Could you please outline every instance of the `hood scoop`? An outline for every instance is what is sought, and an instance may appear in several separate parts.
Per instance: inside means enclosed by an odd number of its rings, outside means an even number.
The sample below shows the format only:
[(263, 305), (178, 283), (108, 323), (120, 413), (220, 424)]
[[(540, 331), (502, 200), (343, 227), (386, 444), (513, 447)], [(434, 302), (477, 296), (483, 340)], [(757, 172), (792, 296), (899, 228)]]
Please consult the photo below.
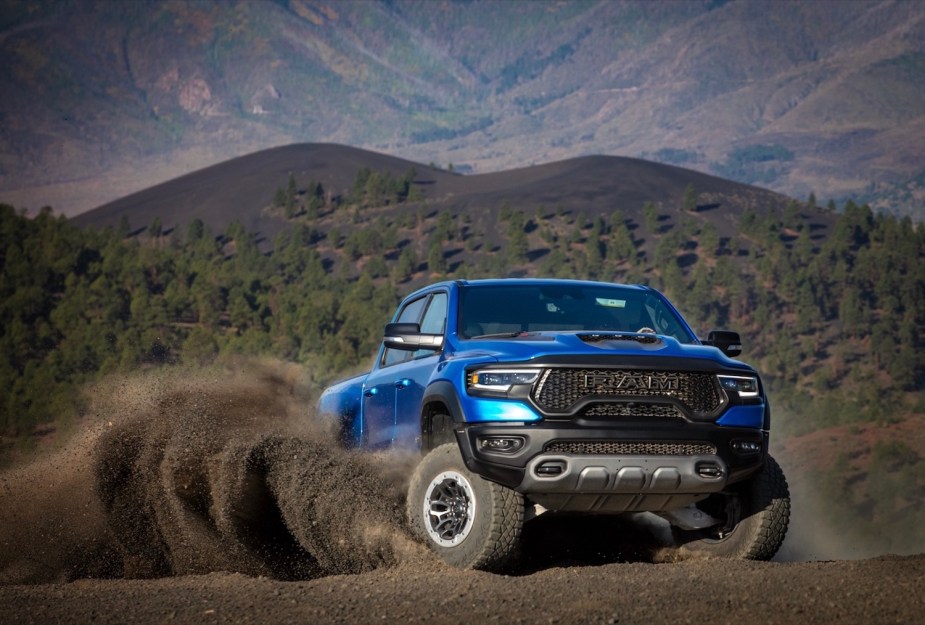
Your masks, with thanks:
[[(584, 342), (593, 344), (610, 343), (623, 343), (632, 342), (644, 347), (652, 348), (663, 344), (662, 338), (654, 334), (644, 333), (585, 333), (576, 335)], [(599, 345), (603, 347), (606, 345)]]

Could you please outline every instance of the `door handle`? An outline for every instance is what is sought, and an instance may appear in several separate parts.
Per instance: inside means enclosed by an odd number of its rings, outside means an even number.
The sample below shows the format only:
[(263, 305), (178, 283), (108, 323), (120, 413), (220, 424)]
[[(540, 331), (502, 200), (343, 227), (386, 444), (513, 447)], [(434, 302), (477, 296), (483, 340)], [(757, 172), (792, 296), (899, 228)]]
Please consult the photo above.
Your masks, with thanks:
[(398, 380), (395, 384), (395, 387), (398, 389), (406, 388), (410, 386), (412, 382), (410, 379), (400, 379), (402, 380)]

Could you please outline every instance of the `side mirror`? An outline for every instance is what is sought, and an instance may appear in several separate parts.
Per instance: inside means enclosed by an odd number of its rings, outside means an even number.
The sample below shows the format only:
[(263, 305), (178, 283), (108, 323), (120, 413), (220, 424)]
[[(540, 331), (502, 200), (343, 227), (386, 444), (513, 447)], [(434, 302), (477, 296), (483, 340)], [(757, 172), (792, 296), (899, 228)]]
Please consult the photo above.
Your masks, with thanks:
[(709, 332), (707, 339), (701, 342), (705, 345), (715, 346), (726, 355), (730, 357), (734, 357), (741, 354), (742, 348), (740, 336), (737, 332), (714, 330)]
[(415, 351), (421, 349), (439, 351), (443, 345), (443, 336), (438, 334), (422, 334), (418, 323), (391, 323), (386, 325), (384, 335), (384, 342), (387, 348), (409, 351)]

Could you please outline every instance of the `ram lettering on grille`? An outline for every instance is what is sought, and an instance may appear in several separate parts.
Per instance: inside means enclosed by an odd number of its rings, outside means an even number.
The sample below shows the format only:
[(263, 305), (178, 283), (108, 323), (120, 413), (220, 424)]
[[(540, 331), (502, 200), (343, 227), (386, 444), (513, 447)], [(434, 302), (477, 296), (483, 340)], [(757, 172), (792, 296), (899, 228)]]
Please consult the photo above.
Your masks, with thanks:
[(540, 380), (535, 391), (534, 398), (538, 406), (547, 411), (555, 413), (568, 413), (577, 403), (587, 398), (594, 399), (653, 398), (664, 397), (676, 400), (694, 413), (707, 414), (717, 409), (722, 399), (712, 374), (702, 373), (607, 369), (555, 368), (547, 371)]

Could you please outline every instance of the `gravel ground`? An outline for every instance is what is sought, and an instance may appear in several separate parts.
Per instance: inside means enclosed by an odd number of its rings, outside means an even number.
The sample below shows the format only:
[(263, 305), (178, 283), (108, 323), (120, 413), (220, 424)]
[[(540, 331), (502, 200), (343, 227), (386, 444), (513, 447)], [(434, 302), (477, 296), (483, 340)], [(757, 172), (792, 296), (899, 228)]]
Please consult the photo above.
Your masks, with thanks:
[(619, 563), (597, 566), (554, 567), (523, 576), (506, 576), (450, 569), (438, 564), (394, 567), (361, 574), (332, 576), (310, 581), (284, 582), (238, 574), (220, 573), (149, 580), (81, 580), (66, 584), (0, 587), (5, 623), (380, 623), (698, 623), (925, 623), (925, 598), (922, 591), (925, 574), (925, 555), (903, 557), (887, 556), (869, 560), (791, 563), (692, 561), (665, 564)]

